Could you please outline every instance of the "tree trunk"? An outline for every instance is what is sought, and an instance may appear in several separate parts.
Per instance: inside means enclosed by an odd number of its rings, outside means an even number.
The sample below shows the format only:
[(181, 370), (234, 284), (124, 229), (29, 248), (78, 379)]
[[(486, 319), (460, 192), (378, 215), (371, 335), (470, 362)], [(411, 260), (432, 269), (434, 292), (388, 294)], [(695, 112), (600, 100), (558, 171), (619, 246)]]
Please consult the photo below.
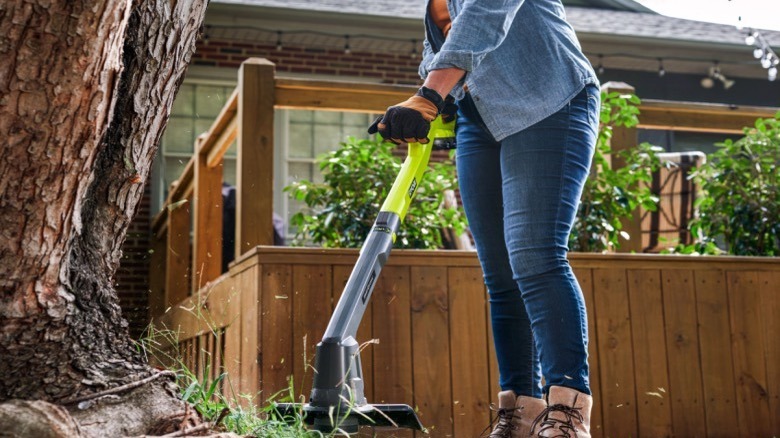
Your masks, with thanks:
[[(126, 322), (122, 319), (112, 279), (120, 261), (125, 232), (135, 212), (175, 95), (192, 54), (208, 0), (13, 0), (0, 3), (0, 237), (0, 400), (19, 398), (61, 402), (147, 377), (154, 371), (141, 359), (128, 335)], [(154, 385), (160, 398), (172, 398), (159, 381)], [(141, 435), (146, 430), (122, 431)]]

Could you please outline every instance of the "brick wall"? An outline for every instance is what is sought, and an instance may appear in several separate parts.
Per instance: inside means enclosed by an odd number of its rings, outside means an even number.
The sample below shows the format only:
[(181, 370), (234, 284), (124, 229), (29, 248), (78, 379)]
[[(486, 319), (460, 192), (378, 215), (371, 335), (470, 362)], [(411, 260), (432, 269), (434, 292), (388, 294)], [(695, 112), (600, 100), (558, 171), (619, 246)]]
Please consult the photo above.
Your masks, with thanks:
[(237, 69), (244, 60), (250, 57), (266, 58), (275, 64), (277, 73), (289, 73), (362, 78), (390, 84), (419, 84), (420, 80), (417, 71), (420, 60), (419, 56), (412, 57), (409, 53), (376, 53), (361, 51), (345, 53), (343, 49), (332, 49), (284, 45), (281, 50), (276, 50), (276, 46), (263, 43), (254, 44), (248, 41), (211, 40), (199, 42), (193, 61), (195, 65), (222, 67)]
[[(362, 51), (347, 53), (342, 49), (308, 48), (286, 44), (281, 50), (277, 50), (275, 45), (249, 43), (244, 41), (214, 40), (198, 42), (193, 64), (198, 65), (219, 67), (237, 70), (242, 61), (250, 57), (264, 57), (275, 63), (277, 73), (307, 74), (369, 80), (391, 84), (419, 84), (420, 80), (417, 71), (419, 56), (413, 57), (407, 53), (373, 53)], [(123, 258), (115, 279), (116, 287), (124, 315), (130, 324), (130, 332), (136, 338), (148, 323), (150, 226), (151, 219), (149, 191), (147, 189), (135, 219), (128, 230), (126, 241), (123, 246)]]
[(123, 254), (120, 266), (115, 276), (115, 284), (123, 314), (130, 324), (130, 334), (135, 338), (139, 336), (148, 322), (148, 307), (149, 285), (148, 279), (150, 248), (150, 191), (147, 185), (134, 220), (130, 225), (122, 248)]

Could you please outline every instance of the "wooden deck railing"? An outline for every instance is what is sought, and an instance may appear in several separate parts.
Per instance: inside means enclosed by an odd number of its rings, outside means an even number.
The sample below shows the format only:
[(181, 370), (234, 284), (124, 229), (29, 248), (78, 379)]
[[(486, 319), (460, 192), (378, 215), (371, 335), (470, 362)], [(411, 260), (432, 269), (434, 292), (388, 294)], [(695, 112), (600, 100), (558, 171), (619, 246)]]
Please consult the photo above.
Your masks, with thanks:
[[(221, 205), (222, 164), (224, 155), (232, 142), (237, 141), (237, 200), (235, 245), (237, 257), (258, 245), (273, 244), (272, 223), (273, 181), (274, 108), (286, 108), (373, 112), (380, 112), (414, 92), (415, 87), (346, 82), (275, 78), (274, 64), (262, 59), (249, 59), (240, 67), (237, 88), (209, 130), (198, 138), (195, 145), (195, 153), (169, 194), (163, 209), (153, 220), (152, 289), (151, 314), (158, 315), (167, 308), (179, 302), (208, 282), (216, 279), (221, 273), (222, 218)], [(776, 110), (769, 108), (659, 101), (643, 100), (640, 128), (735, 133), (741, 133), (742, 126), (750, 126), (757, 117), (772, 116)], [(617, 129), (613, 135), (613, 147), (617, 150), (634, 147), (637, 143), (637, 129)], [(642, 251), (641, 238), (622, 243), (622, 251)], [(622, 83), (609, 83), (604, 85), (609, 91), (634, 92), (634, 88)], [(629, 235), (638, 235), (641, 221), (638, 215), (628, 226)]]
[[(272, 63), (252, 58), (242, 65), (237, 88), (208, 132), (198, 138), (194, 154), (153, 223), (150, 306), (158, 324), (180, 331), (180, 342), (189, 353), (186, 359), (194, 369), (203, 370), (209, 357), (214, 370), (227, 370), (236, 389), (245, 392), (261, 391), (261, 399), (284, 386), (286, 376), (293, 375), (300, 394), (311, 384), (302, 361), (310, 358), (356, 255), (355, 251), (261, 247), (272, 243), (273, 155), (273, 108), (296, 108), (378, 112), (413, 93), (413, 87), (275, 78)], [(780, 384), (777, 333), (780, 314), (777, 259), (693, 258), (632, 255), (571, 255), (589, 304), (594, 388), (599, 408), (594, 413), (595, 436), (767, 436), (780, 433)], [(381, 339), (363, 358), (367, 375), (372, 377), (366, 392), (372, 401), (415, 403), (427, 425), (435, 425), (434, 436), (469, 436), (487, 423), (487, 405), (495, 393), (495, 363), (488, 351), (491, 345), (481, 275), (474, 253), (397, 251), (391, 257), (360, 331), (360, 340)], [(640, 127), (738, 133), (757, 117), (772, 116), (774, 109), (643, 101)], [(222, 233), (221, 192), (223, 155), (233, 141), (237, 142), (236, 262), (221, 276)], [(612, 145), (624, 149), (636, 144), (636, 129), (615, 131)], [(610, 90), (631, 90), (624, 84), (610, 83)]]

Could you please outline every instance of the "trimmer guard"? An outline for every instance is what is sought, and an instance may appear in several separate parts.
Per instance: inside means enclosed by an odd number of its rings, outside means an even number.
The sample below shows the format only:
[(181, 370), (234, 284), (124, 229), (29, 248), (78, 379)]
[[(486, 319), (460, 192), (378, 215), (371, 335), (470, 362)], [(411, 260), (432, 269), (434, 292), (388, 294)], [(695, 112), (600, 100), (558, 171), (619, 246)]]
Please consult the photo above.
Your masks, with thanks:
[(348, 433), (357, 433), (360, 426), (365, 426), (397, 428), (407, 428), (427, 432), (411, 406), (400, 404), (382, 404), (376, 405), (368, 404), (352, 408), (348, 413), (342, 414), (334, 410), (331, 418), (330, 408), (318, 408), (309, 404), (289, 403), (281, 403), (276, 405), (276, 410), (282, 418), (292, 418), (302, 413), (304, 422), (319, 431), (331, 432), (336, 426)]

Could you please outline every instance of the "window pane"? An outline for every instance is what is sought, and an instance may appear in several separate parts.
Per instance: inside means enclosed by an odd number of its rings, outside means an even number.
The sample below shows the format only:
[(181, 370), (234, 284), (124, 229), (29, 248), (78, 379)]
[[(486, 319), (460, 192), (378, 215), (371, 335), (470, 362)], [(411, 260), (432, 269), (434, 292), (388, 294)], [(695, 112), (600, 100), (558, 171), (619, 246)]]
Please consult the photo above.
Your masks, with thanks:
[(345, 112), (343, 115), (343, 124), (346, 126), (357, 126), (364, 127), (366, 130), (372, 120), (367, 113), (354, 113)]
[(313, 165), (309, 163), (294, 163), (289, 163), (288, 170), (287, 184), (291, 184), (293, 182), (301, 180), (305, 180), (312, 181), (312, 173)]
[(342, 113), (334, 111), (314, 111), (314, 123), (337, 124), (341, 124), (341, 117)]
[(201, 118), (215, 118), (224, 106), (229, 95), (226, 95), (222, 86), (211, 86), (201, 85), (197, 87), (196, 104), (196, 115)]
[(324, 153), (338, 149), (341, 143), (345, 141), (346, 137), (342, 136), (342, 130), (340, 125), (314, 125), (314, 142), (315, 146), (314, 151), (314, 158), (318, 157)]
[(194, 85), (182, 84), (174, 101), (171, 112), (171, 116), (192, 116), (194, 113), (194, 101), (195, 87)]
[(236, 186), (237, 182), (236, 160), (234, 159), (225, 158), (223, 161), (223, 181), (233, 186)]
[(313, 120), (313, 111), (309, 110), (289, 110), (289, 116), (291, 122), (300, 122), (311, 123)]
[(164, 190), (167, 196), (171, 183), (177, 180), (181, 175), (189, 160), (188, 158), (170, 157), (165, 158), (164, 173)]
[(289, 128), (289, 149), (288, 153), (289, 157), (298, 158), (308, 158), (312, 157), (312, 129), (310, 124), (306, 123), (292, 123), (291, 121)]
[(163, 137), (163, 148), (164, 152), (177, 152), (192, 153), (194, 140), (194, 126), (193, 119), (189, 118), (176, 117), (172, 117), (169, 121)]
[(197, 139), (198, 136), (207, 132), (210, 128), (215, 119), (210, 119), (200, 118), (195, 120), (195, 138)]

